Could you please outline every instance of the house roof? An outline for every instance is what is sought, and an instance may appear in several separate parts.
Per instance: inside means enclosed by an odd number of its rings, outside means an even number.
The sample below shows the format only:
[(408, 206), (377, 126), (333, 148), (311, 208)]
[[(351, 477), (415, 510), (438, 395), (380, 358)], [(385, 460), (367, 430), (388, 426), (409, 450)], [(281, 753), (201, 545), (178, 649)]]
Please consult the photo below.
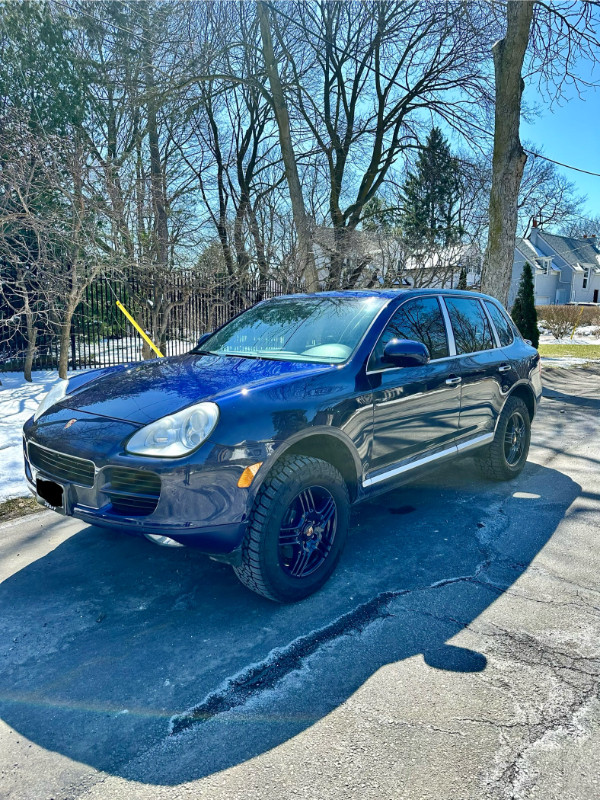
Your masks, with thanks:
[(538, 251), (528, 239), (522, 238), (517, 238), (516, 243), (517, 248), (526, 259), (532, 259), (535, 265), (535, 259), (542, 256), (541, 252)]
[[(516, 243), (516, 248), (534, 269), (540, 272), (545, 272), (545, 270), (538, 262), (539, 259), (552, 259), (552, 256), (545, 256), (540, 250), (535, 248), (533, 244), (527, 239), (521, 238), (517, 238)], [(560, 270), (553, 266), (550, 266), (550, 273), (559, 274)]]
[(550, 234), (538, 229), (537, 235), (552, 248), (552, 250), (568, 263), (575, 272), (583, 272), (582, 264), (592, 265), (595, 270), (600, 264), (600, 249), (595, 239), (587, 238), (579, 238)]

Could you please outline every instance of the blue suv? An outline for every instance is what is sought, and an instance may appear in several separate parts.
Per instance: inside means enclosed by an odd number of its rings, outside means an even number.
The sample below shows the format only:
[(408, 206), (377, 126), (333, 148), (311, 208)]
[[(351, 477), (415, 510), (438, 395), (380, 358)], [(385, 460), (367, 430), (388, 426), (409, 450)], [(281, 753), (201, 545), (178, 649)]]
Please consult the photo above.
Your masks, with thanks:
[(540, 358), (495, 299), (481, 294), (446, 290), (371, 291), (333, 292), (286, 296), (261, 302), (201, 339), (196, 348), (186, 355), (78, 374), (54, 387), (24, 427), (25, 471), (30, 488), (42, 504), (92, 524), (113, 527), (171, 546), (191, 545), (230, 565), (248, 588), (279, 602), (297, 601), (321, 587), (336, 566), (346, 539), (351, 505), (421, 475), (424, 470), (472, 452), (489, 478), (504, 480), (519, 475), (527, 459), (531, 425), (541, 393)]

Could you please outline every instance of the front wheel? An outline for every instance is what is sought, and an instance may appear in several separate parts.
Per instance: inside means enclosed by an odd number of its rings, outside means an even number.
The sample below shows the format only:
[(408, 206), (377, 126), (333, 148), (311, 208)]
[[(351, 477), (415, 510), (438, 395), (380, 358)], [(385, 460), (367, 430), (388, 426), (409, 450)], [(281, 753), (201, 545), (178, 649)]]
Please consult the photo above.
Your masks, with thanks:
[(531, 427), (530, 416), (526, 405), (520, 398), (514, 397), (508, 399), (500, 416), (492, 444), (478, 456), (479, 463), (485, 476), (491, 479), (501, 481), (516, 477), (522, 470), (527, 460), (530, 445)]
[(273, 468), (259, 491), (252, 510), (246, 535), (242, 547), (242, 564), (234, 569), (241, 582), (253, 591), (277, 602), (295, 602), (317, 591), (329, 578), (336, 566), (344, 546), (348, 530), (350, 505), (347, 487), (340, 473), (329, 463), (313, 457), (296, 455), (283, 457)]

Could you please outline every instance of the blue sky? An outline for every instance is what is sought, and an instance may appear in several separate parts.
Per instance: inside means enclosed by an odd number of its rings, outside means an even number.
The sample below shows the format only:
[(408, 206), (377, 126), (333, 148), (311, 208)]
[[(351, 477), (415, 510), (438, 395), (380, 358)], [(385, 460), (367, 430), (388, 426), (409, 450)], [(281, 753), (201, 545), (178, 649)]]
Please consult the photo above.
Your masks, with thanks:
[[(536, 88), (530, 86), (525, 89), (524, 99), (531, 111), (537, 108), (538, 114), (528, 122), (522, 119), (521, 132), (521, 141), (529, 141), (543, 148), (544, 155), (555, 160), (595, 172), (600, 173), (600, 88), (583, 90), (583, 99), (578, 97), (576, 92), (569, 88), (560, 105), (548, 108), (548, 99), (539, 95)], [(569, 170), (562, 170), (577, 187), (581, 194), (588, 195), (587, 210), (591, 215), (600, 215), (600, 177), (595, 177)]]

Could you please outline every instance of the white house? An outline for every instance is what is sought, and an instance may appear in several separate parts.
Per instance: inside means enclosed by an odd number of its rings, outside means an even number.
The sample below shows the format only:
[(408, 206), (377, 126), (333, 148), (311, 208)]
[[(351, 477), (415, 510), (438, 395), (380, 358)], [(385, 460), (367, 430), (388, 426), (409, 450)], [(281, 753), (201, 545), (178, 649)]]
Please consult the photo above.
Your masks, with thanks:
[(600, 303), (600, 248), (595, 236), (579, 238), (549, 234), (535, 225), (531, 232), (526, 239), (517, 239), (508, 302), (509, 309), (514, 302), (524, 264), (528, 262), (533, 267), (536, 305), (564, 304), (569, 303)]

